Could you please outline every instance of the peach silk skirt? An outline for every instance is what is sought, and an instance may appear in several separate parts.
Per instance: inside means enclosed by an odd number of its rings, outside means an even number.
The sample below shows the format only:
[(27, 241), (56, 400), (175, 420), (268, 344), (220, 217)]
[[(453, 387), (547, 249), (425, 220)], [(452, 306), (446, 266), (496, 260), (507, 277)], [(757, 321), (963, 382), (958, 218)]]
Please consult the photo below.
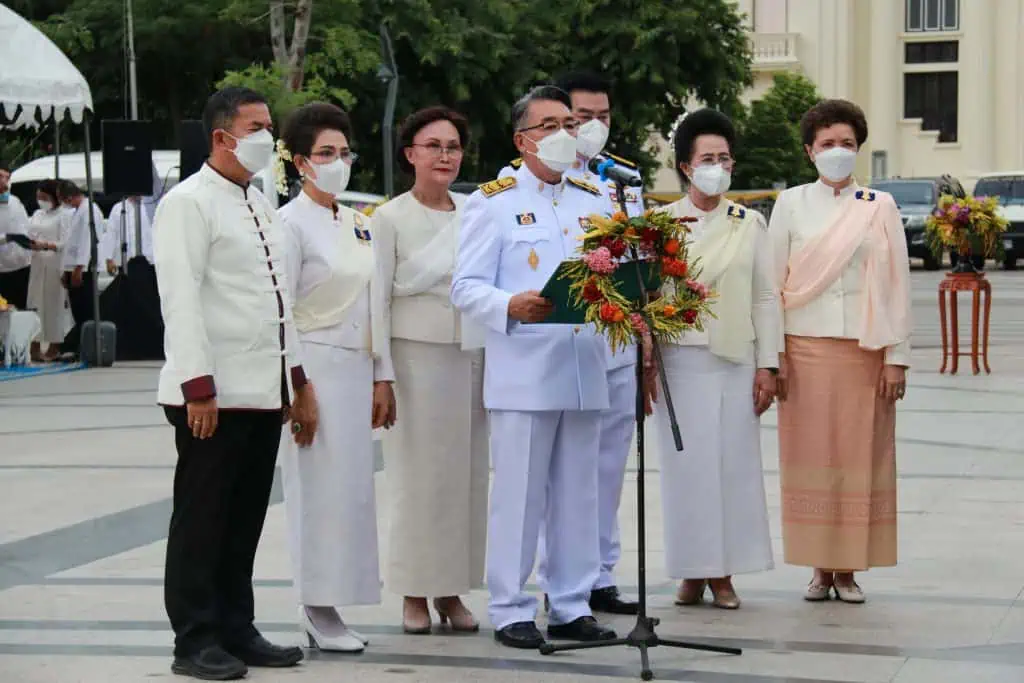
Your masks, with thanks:
[(877, 390), (885, 352), (861, 350), (856, 340), (786, 336), (786, 352), (789, 382), (788, 400), (779, 404), (779, 438), (784, 557), (788, 564), (835, 570), (861, 570), (881, 566), (895, 566), (897, 557), (897, 489), (895, 459), (895, 405), (878, 396)]

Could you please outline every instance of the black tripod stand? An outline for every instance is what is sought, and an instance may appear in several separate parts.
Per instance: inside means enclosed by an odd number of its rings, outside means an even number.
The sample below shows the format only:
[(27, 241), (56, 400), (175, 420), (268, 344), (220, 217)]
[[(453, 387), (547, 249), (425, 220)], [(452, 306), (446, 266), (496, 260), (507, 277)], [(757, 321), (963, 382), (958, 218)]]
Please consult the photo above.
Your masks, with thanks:
[[(631, 646), (639, 649), (641, 658), (641, 679), (645, 681), (653, 680), (654, 675), (650, 667), (648, 649), (663, 646), (737, 655), (743, 654), (740, 649), (707, 645), (699, 643), (662, 639), (655, 631), (658, 620), (647, 616), (646, 557), (645, 488), (645, 435), (644, 366), (642, 344), (637, 344), (637, 367), (636, 428), (638, 467), (637, 485), (638, 589), (639, 610), (636, 623), (632, 631), (624, 638), (593, 642), (558, 645), (546, 643), (540, 647), (541, 654), (548, 655), (556, 652), (622, 646)], [(659, 371), (663, 396), (669, 416), (676, 450), (683, 451), (683, 445), (662, 360), (660, 347), (652, 334), (653, 355)], [(643, 304), (648, 304), (647, 284), (644, 280), (635, 246), (632, 250), (633, 263)], [(625, 213), (625, 198), (624, 183), (617, 178), (612, 178), (616, 181), (618, 202)]]

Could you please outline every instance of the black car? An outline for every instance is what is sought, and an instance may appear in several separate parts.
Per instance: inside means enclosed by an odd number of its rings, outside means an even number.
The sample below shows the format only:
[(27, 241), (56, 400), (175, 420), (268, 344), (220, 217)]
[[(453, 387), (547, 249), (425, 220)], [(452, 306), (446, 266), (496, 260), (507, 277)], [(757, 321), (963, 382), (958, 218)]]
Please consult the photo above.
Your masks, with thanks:
[(909, 255), (913, 258), (921, 258), (926, 270), (938, 270), (941, 266), (941, 259), (937, 258), (928, 247), (925, 238), (925, 224), (928, 216), (936, 210), (941, 195), (948, 194), (962, 198), (966, 195), (959, 181), (951, 176), (945, 175), (940, 177), (928, 178), (897, 178), (877, 181), (871, 184), (872, 188), (891, 193), (900, 211), (905, 231)]
[(1008, 270), (1016, 269), (1018, 257), (1024, 256), (1024, 174), (989, 174), (981, 176), (975, 185), (973, 193), (975, 197), (995, 196), (999, 198), (999, 212), (1010, 222), (1007, 230), (1003, 235), (1003, 244), (1004, 250), (1003, 265)]

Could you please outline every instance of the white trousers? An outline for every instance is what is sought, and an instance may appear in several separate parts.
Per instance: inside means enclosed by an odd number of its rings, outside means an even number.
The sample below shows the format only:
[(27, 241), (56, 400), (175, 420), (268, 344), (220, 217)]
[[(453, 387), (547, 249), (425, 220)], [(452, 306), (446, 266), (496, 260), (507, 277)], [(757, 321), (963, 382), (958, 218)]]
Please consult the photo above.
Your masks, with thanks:
[(536, 619), (537, 599), (523, 591), (534, 565), (541, 523), (545, 525), (546, 574), (541, 583), (551, 602), (550, 624), (565, 624), (591, 614), (587, 600), (599, 574), (598, 501), (598, 452), (601, 413), (596, 411), (491, 411), (491, 453), (494, 472), (490, 501), (487, 559), (487, 582), (490, 595), (489, 616), (495, 629)]
[[(600, 569), (598, 579), (592, 588), (596, 590), (616, 585), (614, 571), (621, 554), (618, 523), (618, 513), (631, 441), (635, 432), (636, 400), (636, 365), (631, 365), (610, 370), (608, 375), (610, 409), (602, 411), (598, 455), (598, 512)], [(543, 585), (547, 572), (547, 561), (545, 551), (545, 530), (542, 525), (540, 536), (540, 558), (538, 570), (538, 579)]]

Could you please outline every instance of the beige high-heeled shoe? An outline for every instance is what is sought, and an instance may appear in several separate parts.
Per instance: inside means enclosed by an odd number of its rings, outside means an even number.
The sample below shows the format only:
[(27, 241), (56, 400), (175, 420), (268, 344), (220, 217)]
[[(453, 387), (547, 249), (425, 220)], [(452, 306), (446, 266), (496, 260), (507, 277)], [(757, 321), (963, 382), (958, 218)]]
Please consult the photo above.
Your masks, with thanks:
[(709, 581), (708, 583), (712, 593), (713, 599), (713, 605), (718, 608), (732, 610), (740, 608), (741, 602), (729, 580), (725, 580), (716, 587), (715, 583)]
[(692, 606), (703, 602), (704, 596), (707, 586), (707, 581), (700, 579), (684, 579), (681, 583), (676, 596), (675, 604), (681, 606)]
[[(403, 601), (403, 630), (405, 634), (418, 635), (430, 634), (432, 630), (432, 624), (429, 610), (426, 605), (426, 598), (413, 598), (405, 597)], [(423, 611), (410, 616), (410, 606), (420, 601), (423, 603)]]
[(438, 613), (442, 626), (450, 623), (452, 630), (456, 632), (471, 633), (478, 632), (480, 627), (479, 623), (458, 597), (436, 598), (433, 602), (434, 608)]

